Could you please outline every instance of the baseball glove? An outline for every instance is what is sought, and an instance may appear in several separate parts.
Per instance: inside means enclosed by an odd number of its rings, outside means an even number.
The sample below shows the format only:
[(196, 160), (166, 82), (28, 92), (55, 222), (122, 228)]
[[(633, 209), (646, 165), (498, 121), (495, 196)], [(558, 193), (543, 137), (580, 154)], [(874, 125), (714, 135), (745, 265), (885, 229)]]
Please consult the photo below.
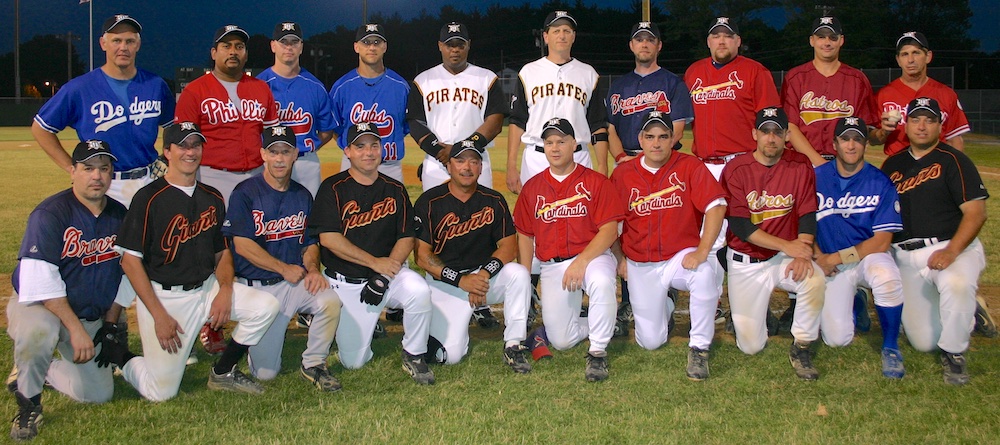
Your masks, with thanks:
[(367, 283), (360, 293), (360, 301), (370, 305), (376, 306), (381, 303), (389, 285), (390, 278), (382, 274), (376, 273), (370, 277)]
[(93, 358), (98, 366), (102, 368), (114, 363), (117, 364), (123, 355), (120, 350), (125, 349), (127, 352), (127, 345), (121, 344), (118, 338), (118, 334), (127, 328), (125, 326), (105, 321), (102, 327), (98, 329), (93, 340), (95, 348), (100, 345), (100, 352)]
[(161, 154), (153, 163), (150, 168), (150, 177), (154, 180), (158, 179), (166, 174), (168, 167), (166, 158)]

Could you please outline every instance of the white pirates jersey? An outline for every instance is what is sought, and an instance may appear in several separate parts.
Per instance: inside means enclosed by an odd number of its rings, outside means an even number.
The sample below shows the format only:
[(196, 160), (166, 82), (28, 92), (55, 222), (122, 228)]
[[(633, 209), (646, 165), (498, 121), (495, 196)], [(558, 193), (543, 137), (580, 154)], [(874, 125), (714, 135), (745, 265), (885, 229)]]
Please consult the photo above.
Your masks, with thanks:
[[(591, 122), (604, 126), (606, 121), (602, 98), (594, 98), (599, 76), (592, 66), (575, 59), (561, 65), (556, 64), (546, 58), (542, 58), (523, 66), (519, 73), (519, 78), (522, 88), (512, 99), (512, 121), (524, 110), (528, 110), (524, 126), (525, 132), (521, 139), (525, 145), (543, 146), (541, 135), (545, 122), (555, 117), (566, 118), (573, 126), (577, 142), (585, 146), (590, 143), (592, 131), (600, 127), (591, 128)], [(600, 110), (592, 109), (600, 105)]]
[(494, 112), (503, 113), (503, 103), (492, 104), (489, 97), (492, 89), (498, 87), (496, 74), (483, 68), (470, 64), (461, 73), (453, 74), (440, 65), (436, 66), (417, 75), (413, 82), (421, 99), (421, 109), (414, 109), (416, 104), (411, 101), (408, 118), (414, 118), (425, 121), (427, 128), (437, 136), (439, 142), (450, 145), (469, 137), (484, 123), (486, 117)]

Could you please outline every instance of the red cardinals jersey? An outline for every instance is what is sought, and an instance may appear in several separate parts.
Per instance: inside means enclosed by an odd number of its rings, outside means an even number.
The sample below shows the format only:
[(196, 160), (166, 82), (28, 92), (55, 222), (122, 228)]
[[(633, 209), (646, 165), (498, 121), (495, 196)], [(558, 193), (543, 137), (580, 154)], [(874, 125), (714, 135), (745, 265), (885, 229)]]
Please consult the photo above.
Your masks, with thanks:
[(694, 110), (693, 133), (693, 153), (700, 158), (721, 157), (736, 153), (752, 151), (755, 144), (751, 136), (757, 111), (768, 106), (778, 106), (780, 102), (771, 73), (760, 63), (742, 56), (738, 56), (730, 62), (717, 69), (710, 58), (700, 60), (691, 65), (685, 73), (684, 79), (690, 91)]
[(261, 166), (263, 162), (260, 153), (262, 142), (261, 135), (264, 127), (278, 124), (277, 107), (269, 87), (265, 82), (244, 74), (237, 85), (237, 93), (241, 102), (239, 107), (233, 104), (226, 89), (212, 73), (207, 73), (189, 84), (182, 92), (176, 108), (176, 122), (190, 121), (198, 124), (206, 140), (201, 164), (212, 168), (236, 171), (247, 171)]
[[(726, 191), (729, 216), (747, 218), (760, 229), (771, 235), (787, 240), (797, 239), (799, 231), (798, 221), (801, 216), (818, 210), (814, 170), (809, 160), (805, 155), (786, 149), (778, 163), (770, 167), (764, 166), (752, 156), (739, 156), (728, 163), (722, 173), (721, 182)], [(779, 252), (763, 248), (738, 238), (730, 230), (727, 234), (727, 245), (732, 249), (758, 259), (768, 259)]]
[(947, 86), (933, 79), (929, 79), (920, 89), (914, 90), (897, 78), (878, 92), (876, 101), (879, 108), (879, 116), (884, 112), (898, 109), (903, 117), (898, 128), (888, 135), (884, 147), (885, 154), (892, 155), (901, 151), (910, 145), (905, 132), (906, 107), (909, 102), (918, 97), (927, 97), (934, 98), (938, 102), (942, 112), (942, 132), (940, 138), (942, 142), (971, 131), (968, 120), (954, 90)]
[(701, 239), (700, 231), (708, 205), (717, 199), (725, 197), (725, 192), (702, 162), (695, 157), (673, 151), (666, 164), (654, 174), (641, 165), (642, 157), (631, 160), (615, 168), (611, 178), (615, 189), (627, 208), (620, 243), (627, 258), (637, 262), (656, 262), (669, 260), (680, 250), (698, 245)]
[(791, 69), (787, 74), (782, 85), (782, 93), (783, 107), (788, 116), (790, 123), (797, 125), (814, 149), (820, 154), (835, 155), (833, 143), (836, 120), (842, 117), (860, 117), (870, 125), (876, 125), (879, 121), (871, 85), (867, 77), (859, 70), (842, 63), (834, 75), (827, 77), (817, 71), (812, 61)]
[(622, 220), (624, 216), (623, 209), (609, 179), (599, 173), (578, 164), (575, 169), (563, 182), (556, 181), (548, 168), (525, 183), (516, 203), (514, 215), (515, 225), (518, 232), (535, 238), (535, 256), (543, 262), (557, 257), (568, 258), (580, 254), (596, 235), (600, 227), (609, 222)]

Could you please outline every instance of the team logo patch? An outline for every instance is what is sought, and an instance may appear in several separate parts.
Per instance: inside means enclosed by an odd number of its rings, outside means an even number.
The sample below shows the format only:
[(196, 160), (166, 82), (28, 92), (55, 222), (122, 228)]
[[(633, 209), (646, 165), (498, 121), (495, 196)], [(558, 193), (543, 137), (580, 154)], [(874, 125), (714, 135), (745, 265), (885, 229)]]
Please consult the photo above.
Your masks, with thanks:
[(679, 180), (675, 171), (668, 178), (670, 186), (666, 188), (642, 197), (638, 188), (632, 188), (630, 195), (628, 206), (629, 211), (634, 212), (641, 216), (646, 216), (657, 210), (662, 210), (672, 208), (681, 207), (683, 204), (681, 197), (675, 194), (670, 195), (678, 190), (686, 192), (687, 184)]
[(641, 92), (634, 96), (622, 98), (620, 94), (613, 94), (610, 98), (609, 102), (611, 114), (619, 114), (626, 116), (646, 111), (652, 109), (658, 112), (671, 112), (671, 104), (665, 92), (661, 91), (656, 91), (652, 92)]
[(646, 21), (642, 21), (644, 22), (639, 22), (638, 27), (640, 29), (649, 29), (651, 25), (650, 22)]
[[(312, 114), (301, 107), (296, 107), (293, 100), (283, 107), (278, 103), (278, 119), (282, 126), (290, 128), (295, 136), (304, 135), (309, 135), (312, 130), (313, 118)], [(306, 139), (306, 145), (311, 144), (312, 139)]]
[(858, 118), (854, 117), (850, 117), (845, 119), (845, 122), (847, 125), (856, 126), (859, 124)]
[(378, 25), (376, 24), (366, 24), (366, 32), (377, 32), (378, 30)]
[(95, 140), (89, 140), (88, 143), (88, 150), (99, 150), (101, 149), (103, 144), (99, 141)]
[(294, 31), (295, 25), (294, 23), (293, 23), (286, 22), (282, 23), (282, 31)]
[(568, 12), (566, 11), (556, 11), (555, 14), (556, 19), (563, 18), (569, 16)]
[(449, 24), (448, 27), (448, 32), (451, 33), (457, 33), (461, 32), (461, 25), (459, 24)]
[(881, 197), (877, 194), (873, 195), (852, 196), (849, 192), (843, 196), (835, 200), (834, 197), (827, 197), (817, 191), (818, 205), (817, 220), (820, 220), (829, 215), (840, 215), (845, 219), (854, 214), (859, 214), (875, 212), (880, 202)]
[(63, 238), (63, 247), (60, 257), (61, 259), (72, 258), (80, 258), (82, 266), (88, 266), (119, 258), (120, 254), (112, 249), (116, 240), (116, 235), (110, 235), (106, 237), (87, 240), (83, 239), (84, 232), (76, 227), (70, 226), (64, 231)]
[(827, 25), (832, 25), (833, 23), (833, 18), (831, 17), (822, 17), (820, 20), (820, 24)]
[(130, 16), (124, 14), (120, 14), (115, 16), (115, 20), (121, 22), (119, 21), (130, 19)]
[(228, 32), (234, 31), (238, 29), (239, 29), (237, 25), (226, 25), (225, 29), (227, 33)]
[(592, 201), (592, 194), (581, 181), (575, 188), (576, 194), (572, 196), (547, 203), (545, 197), (540, 195), (537, 196), (535, 210), (535, 216), (547, 224), (553, 222), (557, 219), (566, 218), (584, 217), (589, 213), (586, 204), (581, 200)]
[(207, 98), (201, 102), (201, 113), (207, 117), (209, 124), (213, 125), (236, 122), (240, 120), (259, 122), (264, 122), (267, 109), (260, 101), (248, 99), (240, 99), (241, 106), (238, 108), (229, 100), (223, 101), (216, 98)]
[(434, 251), (435, 254), (440, 254), (449, 240), (462, 237), (481, 228), (490, 226), (495, 220), (495, 212), (493, 208), (489, 207), (485, 207), (470, 216), (468, 220), (464, 221), (452, 211), (443, 217), (435, 229), (434, 238), (435, 242)]
[(160, 248), (165, 253), (164, 264), (169, 264), (174, 260), (180, 246), (201, 234), (208, 231), (218, 225), (218, 221), (216, 207), (213, 205), (201, 213), (198, 219), (194, 221), (190, 221), (182, 214), (178, 214), (173, 217), (169, 223), (161, 239)]
[(744, 85), (744, 81), (739, 77), (738, 72), (734, 71), (729, 74), (728, 81), (713, 85), (703, 85), (703, 81), (700, 77), (695, 79), (691, 89), (691, 96), (694, 103), (701, 104), (705, 104), (709, 101), (720, 100), (736, 100), (736, 92), (733, 88), (741, 91)]
[(718, 17), (717, 20), (716, 25), (728, 25), (730, 19), (727, 17)]
[(919, 98), (916, 100), (918, 106), (930, 106), (930, 99), (928, 98)]
[(838, 119), (844, 117), (850, 117), (855, 115), (855, 108), (848, 100), (833, 99), (829, 99), (824, 95), (816, 97), (814, 91), (808, 91), (802, 97), (799, 104), (800, 116), (806, 126), (814, 122)]
[(782, 217), (791, 213), (793, 209), (795, 201), (792, 194), (782, 195), (774, 195), (768, 194), (766, 190), (760, 193), (755, 190), (746, 195), (746, 199), (750, 213), (750, 219), (753, 224), (758, 225), (765, 221)]
[(181, 122), (180, 125), (181, 130), (186, 131), (190, 131), (195, 130), (195, 124), (191, 122)]
[(345, 235), (348, 230), (369, 225), (387, 217), (396, 214), (397, 210), (397, 205), (396, 200), (391, 197), (388, 197), (383, 200), (374, 204), (371, 210), (363, 212), (359, 204), (353, 200), (348, 202), (344, 205), (342, 213), (343, 228)]
[(274, 136), (285, 136), (286, 134), (286, 127), (281, 126), (271, 127), (271, 135)]
[(301, 211), (296, 214), (286, 216), (278, 219), (266, 220), (264, 212), (259, 210), (251, 210), (255, 231), (255, 236), (259, 237), (263, 236), (266, 242), (279, 241), (291, 238), (299, 238), (300, 243), (304, 240), (304, 236), (306, 224), (306, 217), (305, 212)]
[(901, 195), (919, 186), (924, 183), (941, 177), (943, 169), (940, 163), (934, 163), (922, 169), (914, 176), (903, 179), (903, 174), (897, 171), (890, 174), (888, 179), (896, 185), (897, 192)]
[(773, 108), (767, 108), (763, 110), (763, 113), (764, 117), (777, 117), (777, 109), (772, 107)]

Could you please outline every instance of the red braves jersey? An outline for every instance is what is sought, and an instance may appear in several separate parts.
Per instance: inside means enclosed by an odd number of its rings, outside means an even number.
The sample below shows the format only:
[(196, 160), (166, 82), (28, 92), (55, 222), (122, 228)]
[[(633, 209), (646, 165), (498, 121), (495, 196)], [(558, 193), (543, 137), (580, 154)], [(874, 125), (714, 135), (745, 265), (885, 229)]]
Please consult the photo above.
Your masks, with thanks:
[(278, 124), (277, 106), (269, 87), (265, 82), (244, 74), (237, 85), (237, 93), (241, 102), (239, 107), (233, 104), (226, 89), (212, 73), (207, 73), (189, 84), (182, 92), (176, 107), (176, 122), (188, 121), (197, 123), (206, 139), (201, 165), (235, 171), (247, 171), (261, 166), (263, 162), (260, 153), (262, 142), (261, 135), (264, 127)]
[(756, 145), (751, 136), (757, 110), (767, 107), (780, 105), (780, 101), (771, 73), (760, 63), (742, 56), (738, 56), (718, 69), (714, 66), (711, 58), (702, 59), (691, 65), (685, 73), (684, 79), (690, 91), (695, 117), (693, 124), (693, 153), (700, 158), (719, 157), (751, 151)]
[(596, 235), (600, 227), (609, 222), (622, 220), (624, 216), (623, 209), (609, 179), (599, 173), (578, 164), (575, 170), (561, 182), (557, 181), (548, 169), (530, 179), (525, 183), (516, 203), (514, 215), (515, 225), (518, 232), (535, 238), (535, 256), (543, 262), (557, 257), (568, 258), (580, 254)]
[(700, 231), (708, 205), (717, 199), (725, 197), (725, 192), (702, 162), (693, 156), (673, 151), (666, 164), (654, 174), (641, 165), (642, 157), (631, 160), (615, 168), (611, 178), (615, 189), (627, 208), (621, 236), (621, 244), (626, 257), (637, 262), (656, 262), (669, 260), (680, 250), (698, 245), (701, 239)]
[(867, 123), (874, 125), (879, 121), (879, 116), (876, 112), (873, 90), (867, 77), (859, 70), (842, 63), (834, 75), (827, 77), (820, 73), (811, 61), (792, 69), (787, 74), (782, 85), (782, 93), (783, 107), (791, 123), (797, 125), (812, 146), (818, 153), (826, 155), (836, 155), (833, 145), (835, 121), (843, 117), (860, 117)]
[(931, 78), (918, 90), (913, 90), (898, 78), (878, 91), (876, 102), (880, 113), (898, 109), (903, 117), (898, 128), (888, 135), (884, 147), (885, 155), (892, 155), (901, 151), (910, 145), (905, 132), (906, 108), (908, 103), (918, 97), (927, 97), (934, 98), (938, 102), (942, 112), (942, 132), (940, 138), (942, 142), (971, 131), (968, 120), (954, 90), (947, 86)]
[[(788, 240), (797, 239), (799, 231), (798, 221), (801, 216), (818, 210), (814, 170), (808, 158), (803, 154), (786, 149), (778, 163), (770, 167), (765, 166), (757, 161), (754, 156), (738, 156), (726, 165), (720, 181), (725, 190), (728, 203), (728, 216), (747, 218), (760, 229), (771, 235)], [(729, 248), (758, 259), (768, 259), (779, 252), (755, 245), (739, 238), (730, 230), (726, 235)]]

